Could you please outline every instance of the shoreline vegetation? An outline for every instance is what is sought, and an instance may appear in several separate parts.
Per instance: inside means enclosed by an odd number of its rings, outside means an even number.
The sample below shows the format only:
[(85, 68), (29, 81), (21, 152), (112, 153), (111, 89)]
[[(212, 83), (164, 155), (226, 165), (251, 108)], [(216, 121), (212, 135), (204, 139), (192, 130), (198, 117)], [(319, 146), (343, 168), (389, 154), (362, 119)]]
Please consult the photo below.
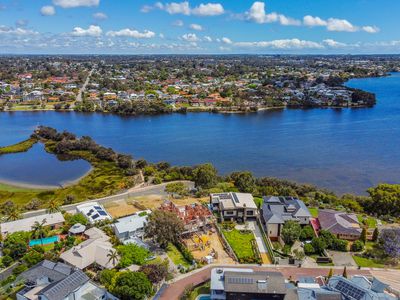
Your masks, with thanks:
[(0, 213), (5, 213), (9, 206), (17, 206), (22, 210), (32, 210), (47, 207), (47, 203), (54, 201), (61, 205), (65, 205), (112, 195), (122, 192), (144, 181), (153, 184), (181, 180), (189, 180), (195, 182), (196, 190), (195, 197), (205, 197), (211, 193), (232, 192), (239, 192), (252, 193), (256, 198), (266, 195), (295, 196), (304, 201), (309, 207), (328, 208), (343, 210), (360, 214), (364, 213), (381, 218), (382, 220), (391, 222), (400, 217), (400, 184), (380, 184), (367, 190), (369, 196), (360, 196), (352, 194), (337, 195), (331, 191), (308, 184), (297, 183), (287, 180), (268, 177), (254, 177), (252, 173), (247, 171), (239, 172), (233, 172), (226, 176), (220, 176), (214, 166), (209, 163), (193, 166), (172, 166), (167, 162), (162, 162), (151, 164), (141, 159), (135, 160), (129, 155), (120, 154), (111, 149), (98, 145), (90, 137), (84, 136), (79, 138), (68, 132), (57, 132), (54, 128), (39, 126), (32, 135), (31, 138), (45, 144), (45, 150), (57, 156), (59, 160), (86, 159), (92, 166), (93, 170), (74, 185), (53, 190), (35, 190), (23, 189), (0, 184)]
[(0, 147), (0, 155), (7, 154), (17, 153), (26, 152), (34, 146), (38, 141), (36, 138), (32, 138), (32, 137), (24, 141), (11, 145), (3, 147)]

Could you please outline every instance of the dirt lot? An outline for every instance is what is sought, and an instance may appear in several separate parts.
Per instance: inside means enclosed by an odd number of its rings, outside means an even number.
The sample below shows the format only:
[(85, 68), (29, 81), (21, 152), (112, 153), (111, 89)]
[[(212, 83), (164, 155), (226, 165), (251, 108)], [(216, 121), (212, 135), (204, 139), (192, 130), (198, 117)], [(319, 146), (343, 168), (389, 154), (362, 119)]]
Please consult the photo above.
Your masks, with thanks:
[(214, 259), (214, 263), (223, 264), (233, 264), (234, 260), (228, 256), (228, 255), (224, 250), (219, 238), (218, 233), (214, 232), (213, 234), (211, 231), (207, 234), (200, 235), (201, 240), (203, 245), (203, 249), (197, 248), (197, 250), (193, 250), (195, 244), (200, 245), (201, 243), (199, 237), (195, 235), (193, 235), (192, 239), (186, 239), (185, 241), (189, 247), (195, 259), (201, 259), (206, 256), (211, 254), (213, 250), (217, 253), (218, 258)]
[(125, 216), (130, 215), (140, 210), (131, 204), (127, 203), (128, 202), (124, 200), (120, 200), (118, 201), (110, 202), (105, 204), (105, 208), (110, 215), (114, 218), (117, 218)]
[[(146, 207), (144, 208), (149, 209), (153, 210), (159, 208), (166, 198), (159, 195), (147, 195), (145, 196), (135, 197), (129, 198), (128, 203), (138, 203), (140, 207), (141, 206)], [(199, 203), (203, 201), (208, 201), (208, 198), (186, 198), (182, 199), (169, 199), (177, 205), (186, 205), (194, 203)]]

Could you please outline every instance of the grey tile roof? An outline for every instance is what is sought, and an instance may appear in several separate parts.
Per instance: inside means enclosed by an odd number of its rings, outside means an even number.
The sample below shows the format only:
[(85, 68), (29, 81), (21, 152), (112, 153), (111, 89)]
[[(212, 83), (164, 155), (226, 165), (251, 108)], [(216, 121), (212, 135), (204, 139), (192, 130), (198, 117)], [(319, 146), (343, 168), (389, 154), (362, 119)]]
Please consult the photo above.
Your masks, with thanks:
[(296, 198), (292, 197), (285, 197), (269, 196), (263, 198), (263, 206), (262, 204), (263, 217), (266, 223), (275, 224), (283, 224), (289, 220), (295, 220), (302, 217), (311, 217), (310, 213), (304, 202)]
[(58, 281), (63, 279), (69, 275), (73, 272), (73, 268), (65, 264), (61, 263), (54, 263), (48, 260), (44, 260), (31, 268), (20, 274), (19, 277), (20, 279), (24, 279), (31, 282), (36, 282), (39, 278), (48, 277), (52, 281)]
[(62, 300), (66, 298), (70, 294), (90, 280), (88, 276), (84, 272), (80, 270), (76, 270), (76, 271), (62, 280), (51, 284), (41, 290), (39, 294), (45, 296), (49, 299), (56, 300)]
[(320, 210), (318, 219), (322, 229), (327, 230), (334, 234), (344, 234), (359, 235), (362, 230), (359, 225), (356, 215), (338, 211), (330, 210)]

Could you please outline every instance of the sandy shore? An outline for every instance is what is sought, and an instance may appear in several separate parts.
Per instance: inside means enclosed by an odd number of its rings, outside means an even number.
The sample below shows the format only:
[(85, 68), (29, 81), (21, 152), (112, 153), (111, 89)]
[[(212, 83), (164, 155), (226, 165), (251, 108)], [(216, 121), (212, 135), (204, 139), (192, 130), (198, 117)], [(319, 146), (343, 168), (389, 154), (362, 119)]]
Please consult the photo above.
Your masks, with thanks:
[(18, 188), (28, 189), (43, 190), (53, 190), (61, 188), (63, 188), (77, 184), (80, 180), (87, 176), (93, 170), (92, 166), (87, 172), (78, 178), (74, 180), (66, 181), (60, 183), (60, 185), (45, 185), (35, 184), (24, 182), (15, 181), (2, 179), (0, 177), (0, 183), (13, 187)]

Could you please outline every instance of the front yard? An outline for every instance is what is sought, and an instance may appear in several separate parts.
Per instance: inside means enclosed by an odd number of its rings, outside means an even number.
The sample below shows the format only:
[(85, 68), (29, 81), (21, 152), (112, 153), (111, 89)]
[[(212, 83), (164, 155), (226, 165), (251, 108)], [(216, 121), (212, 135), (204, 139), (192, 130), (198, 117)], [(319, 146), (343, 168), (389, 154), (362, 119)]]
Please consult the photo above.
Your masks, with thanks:
[(232, 248), (240, 263), (252, 263), (256, 262), (256, 257), (255, 252), (253, 248), (253, 244), (255, 240), (254, 234), (252, 232), (244, 231), (240, 231), (236, 229), (230, 230), (222, 230), (223, 233), (226, 239)]
[(173, 244), (169, 244), (167, 248), (167, 254), (176, 266), (181, 265), (185, 267), (185, 268), (189, 268), (190, 267), (190, 263), (186, 260), (178, 249)]

